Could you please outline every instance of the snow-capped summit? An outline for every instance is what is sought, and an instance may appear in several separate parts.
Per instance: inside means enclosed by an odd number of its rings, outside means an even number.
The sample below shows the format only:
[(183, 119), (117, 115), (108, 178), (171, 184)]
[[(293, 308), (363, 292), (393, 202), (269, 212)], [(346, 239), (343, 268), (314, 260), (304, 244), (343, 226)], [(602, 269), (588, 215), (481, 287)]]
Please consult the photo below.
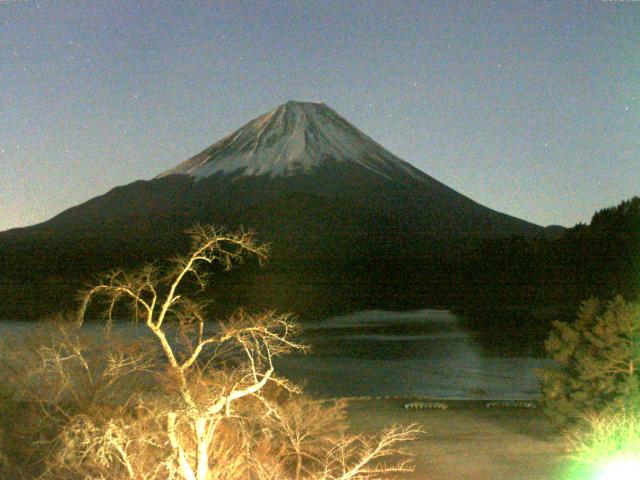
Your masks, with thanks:
[(415, 169), (394, 155), (355, 127), (332, 109), (323, 103), (290, 101), (251, 121), (239, 129), (188, 160), (163, 173), (159, 177), (175, 174), (188, 175), (197, 178), (203, 178), (218, 173), (236, 173), (249, 176), (261, 175), (276, 176), (288, 176), (308, 172), (328, 160), (338, 162), (351, 161), (381, 175), (388, 176), (390, 171), (400, 168), (407, 173), (415, 175)]

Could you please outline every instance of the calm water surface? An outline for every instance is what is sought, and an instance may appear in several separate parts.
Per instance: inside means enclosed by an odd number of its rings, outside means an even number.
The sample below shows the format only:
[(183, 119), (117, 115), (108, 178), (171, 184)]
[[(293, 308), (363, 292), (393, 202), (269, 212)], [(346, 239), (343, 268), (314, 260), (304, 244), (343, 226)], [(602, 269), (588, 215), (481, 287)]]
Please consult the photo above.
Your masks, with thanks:
[(518, 357), (488, 353), (480, 348), (472, 333), (462, 330), (459, 318), (446, 310), (421, 310), (413, 312), (366, 311), (329, 319), (306, 325), (306, 338), (314, 350), (306, 356), (292, 356), (280, 359), (278, 363), (280, 373), (294, 380), (306, 382), (307, 390), (318, 394), (332, 396), (404, 396), (423, 395), (438, 398), (474, 398), (537, 399), (539, 394), (539, 386), (533, 369), (552, 364), (549, 360), (524, 356)]

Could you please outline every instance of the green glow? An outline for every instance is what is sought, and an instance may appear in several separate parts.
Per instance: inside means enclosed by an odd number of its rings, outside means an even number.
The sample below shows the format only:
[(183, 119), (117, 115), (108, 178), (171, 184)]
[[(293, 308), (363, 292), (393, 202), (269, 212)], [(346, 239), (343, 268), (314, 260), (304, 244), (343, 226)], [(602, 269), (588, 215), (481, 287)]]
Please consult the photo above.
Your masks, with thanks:
[(572, 446), (566, 474), (559, 477), (564, 480), (623, 480), (640, 479), (640, 414), (636, 401), (636, 405), (620, 409), (609, 409), (598, 414), (591, 414), (584, 417), (586, 428), (577, 431), (569, 436)]
[(596, 478), (596, 480), (634, 480), (640, 478), (640, 458), (621, 458), (606, 465), (599, 473)]

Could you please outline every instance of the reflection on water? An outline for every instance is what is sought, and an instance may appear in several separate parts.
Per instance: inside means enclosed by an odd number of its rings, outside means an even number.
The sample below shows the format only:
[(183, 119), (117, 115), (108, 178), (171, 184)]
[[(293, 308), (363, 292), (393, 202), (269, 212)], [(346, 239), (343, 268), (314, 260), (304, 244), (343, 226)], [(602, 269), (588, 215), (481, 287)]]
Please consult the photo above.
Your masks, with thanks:
[(386, 312), (378, 311), (362, 312), (305, 325), (305, 339), (313, 349), (308, 356), (292, 356), (278, 360), (280, 373), (305, 384), (309, 390), (321, 395), (338, 396), (382, 395), (399, 396), (425, 395), (437, 398), (492, 398), (533, 399), (538, 397), (539, 387), (532, 369), (549, 364), (548, 360), (527, 357), (499, 356), (482, 350), (472, 333), (462, 330), (458, 318), (449, 312), (440, 310), (423, 310), (412, 312)]

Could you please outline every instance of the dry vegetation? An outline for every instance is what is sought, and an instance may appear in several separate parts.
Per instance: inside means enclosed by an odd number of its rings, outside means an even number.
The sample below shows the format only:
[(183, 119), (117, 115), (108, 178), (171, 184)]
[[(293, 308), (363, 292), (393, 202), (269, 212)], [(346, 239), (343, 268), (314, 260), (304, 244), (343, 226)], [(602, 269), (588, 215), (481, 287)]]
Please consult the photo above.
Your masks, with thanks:
[(540, 409), (492, 408), (467, 403), (449, 404), (449, 409), (409, 410), (402, 408), (406, 400), (373, 400), (351, 401), (347, 411), (351, 430), (371, 434), (390, 422), (403, 424), (418, 423), (426, 432), (410, 445), (415, 456), (415, 471), (407, 474), (406, 478), (417, 480), (458, 480), (462, 479), (483, 480), (545, 480), (571, 478), (563, 476), (564, 466), (567, 461), (564, 437), (556, 431)]
[[(299, 329), (291, 317), (268, 312), (255, 315), (240, 310), (214, 329), (207, 328), (206, 304), (193, 300), (185, 285), (194, 280), (203, 289), (207, 282), (206, 267), (217, 263), (227, 270), (247, 256), (266, 259), (266, 250), (248, 233), (230, 234), (207, 227), (193, 230), (193, 248), (188, 256), (176, 259), (166, 271), (151, 265), (132, 273), (117, 271), (106, 274), (83, 294), (79, 314), (61, 316), (42, 325), (22, 347), (11, 341), (2, 348), (2, 427), (0, 441), (0, 467), (3, 478), (176, 480), (251, 479), (370, 479), (401, 475), (413, 467), (401, 444), (419, 434), (417, 427), (389, 427), (373, 438), (346, 433), (344, 403), (322, 404), (303, 395), (297, 386), (274, 374), (273, 357), (304, 348), (294, 338)], [(113, 314), (126, 305), (131, 318), (151, 335), (133, 338), (130, 330), (119, 334), (112, 327)], [(100, 299), (105, 320), (100, 329), (88, 329), (84, 319)]]

